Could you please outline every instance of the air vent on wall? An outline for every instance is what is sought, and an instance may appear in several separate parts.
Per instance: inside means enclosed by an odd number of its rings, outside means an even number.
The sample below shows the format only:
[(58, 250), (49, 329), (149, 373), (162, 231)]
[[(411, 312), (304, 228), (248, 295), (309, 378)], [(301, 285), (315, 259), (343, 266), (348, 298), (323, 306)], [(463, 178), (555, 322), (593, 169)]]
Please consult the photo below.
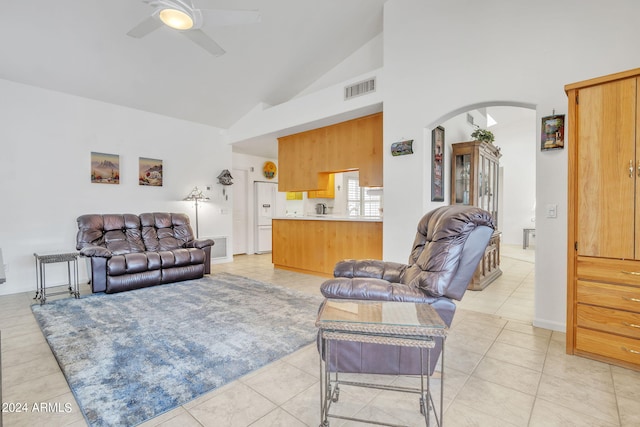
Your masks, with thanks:
[(212, 237), (204, 237), (200, 239), (210, 239), (214, 241), (214, 246), (211, 247), (211, 259), (214, 263), (217, 261), (224, 260), (229, 257), (229, 254), (227, 246), (228, 238), (227, 236), (216, 236)]
[(376, 91), (376, 81), (375, 77), (370, 79), (356, 83), (352, 85), (345, 87), (345, 100)]

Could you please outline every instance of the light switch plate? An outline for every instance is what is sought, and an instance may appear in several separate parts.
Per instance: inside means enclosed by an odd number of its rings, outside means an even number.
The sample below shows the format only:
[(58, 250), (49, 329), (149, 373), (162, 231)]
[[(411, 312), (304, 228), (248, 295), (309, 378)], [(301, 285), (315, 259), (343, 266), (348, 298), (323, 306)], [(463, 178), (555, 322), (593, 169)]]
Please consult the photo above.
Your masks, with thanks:
[(549, 218), (557, 218), (557, 204), (548, 204), (546, 207), (546, 217)]

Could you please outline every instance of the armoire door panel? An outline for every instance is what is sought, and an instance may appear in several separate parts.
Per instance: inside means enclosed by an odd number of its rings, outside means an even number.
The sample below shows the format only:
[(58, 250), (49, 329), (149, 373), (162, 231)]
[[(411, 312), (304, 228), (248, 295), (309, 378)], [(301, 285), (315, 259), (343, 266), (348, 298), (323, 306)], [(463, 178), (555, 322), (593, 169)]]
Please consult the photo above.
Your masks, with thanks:
[[(636, 178), (635, 199), (635, 233), (634, 237), (635, 245), (635, 259), (640, 259), (640, 131), (636, 130), (635, 171)], [(636, 78), (636, 123), (640, 125), (640, 92), (640, 78)]]
[(634, 241), (635, 181), (636, 177), (635, 168), (636, 78), (631, 78), (585, 88), (579, 91), (577, 126), (579, 144), (577, 148), (577, 229), (578, 255), (633, 259), (636, 245)]

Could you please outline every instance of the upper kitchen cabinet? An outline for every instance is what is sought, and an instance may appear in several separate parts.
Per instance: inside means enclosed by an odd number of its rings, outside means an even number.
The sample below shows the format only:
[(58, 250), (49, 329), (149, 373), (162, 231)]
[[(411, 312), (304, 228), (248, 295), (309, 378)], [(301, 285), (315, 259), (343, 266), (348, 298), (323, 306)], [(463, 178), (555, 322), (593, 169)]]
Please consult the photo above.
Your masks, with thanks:
[(279, 174), (279, 191), (302, 191), (325, 190), (329, 184), (330, 173), (359, 170), (360, 187), (381, 187), (383, 183), (382, 162), (382, 112), (333, 125), (279, 138), (278, 152)]
[(308, 192), (308, 198), (312, 199), (313, 198), (328, 198), (332, 199), (335, 198), (335, 174), (331, 173), (329, 176), (328, 183), (326, 189), (322, 190), (316, 190)]

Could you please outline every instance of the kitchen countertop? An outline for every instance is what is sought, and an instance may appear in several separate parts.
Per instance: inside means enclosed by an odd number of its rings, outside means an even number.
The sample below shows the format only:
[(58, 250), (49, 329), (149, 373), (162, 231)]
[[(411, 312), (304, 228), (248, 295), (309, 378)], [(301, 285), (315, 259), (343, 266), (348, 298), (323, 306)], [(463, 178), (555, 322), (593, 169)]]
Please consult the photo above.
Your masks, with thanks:
[(338, 215), (327, 214), (323, 215), (317, 215), (295, 216), (284, 216), (274, 218), (272, 219), (279, 220), (310, 220), (333, 221), (341, 221), (364, 222), (382, 222), (384, 218), (380, 217), (348, 216)]

